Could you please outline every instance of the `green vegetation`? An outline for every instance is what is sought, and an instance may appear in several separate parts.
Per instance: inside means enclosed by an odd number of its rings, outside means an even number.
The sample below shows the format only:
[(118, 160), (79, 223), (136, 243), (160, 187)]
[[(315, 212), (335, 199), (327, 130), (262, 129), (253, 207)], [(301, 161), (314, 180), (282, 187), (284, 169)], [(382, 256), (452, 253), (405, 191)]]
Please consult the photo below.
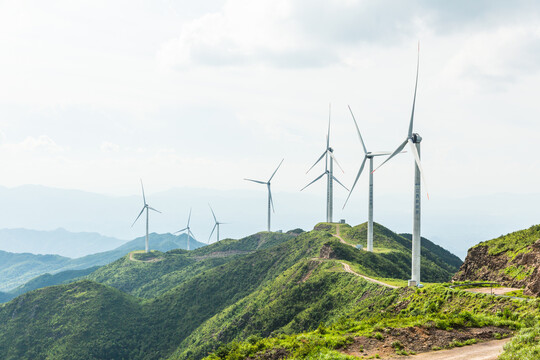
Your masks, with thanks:
[(535, 225), (528, 229), (515, 232), (487, 241), (481, 242), (474, 247), (483, 246), (489, 246), (489, 255), (495, 255), (506, 252), (510, 258), (514, 258), (519, 253), (527, 251), (527, 247), (533, 244), (540, 239), (540, 225)]
[[(379, 341), (389, 341), (388, 329), (420, 327), (446, 330), (493, 325), (518, 330), (537, 321), (538, 305), (535, 301), (520, 301), (451, 289), (441, 284), (428, 284), (422, 289), (392, 289), (378, 285), (344, 271), (344, 262), (358, 273), (381, 278), (400, 284), (410, 276), (410, 241), (377, 224), (375, 230), (380, 252), (368, 253), (342, 243), (333, 234), (336, 224), (317, 224), (317, 230), (282, 234), (262, 232), (240, 240), (228, 239), (190, 252), (179, 249), (163, 252), (127, 255), (90, 273), (84, 280), (29, 292), (0, 307), (0, 351), (6, 359), (105, 359), (116, 358), (153, 360), (158, 359), (241, 359), (258, 354), (304, 359), (353, 359), (342, 353), (343, 347), (353, 343), (356, 337), (370, 337)], [(428, 282), (447, 281), (458, 266), (453, 258), (424, 240), (422, 272)], [(349, 243), (361, 241), (364, 224), (354, 227), (340, 225), (341, 236)], [(393, 345), (395, 352), (413, 354), (401, 342)]]
[(509, 343), (505, 345), (505, 352), (498, 358), (501, 360), (512, 360), (535, 359), (540, 359), (540, 324), (537, 323), (535, 326), (526, 328), (520, 331)]
[[(288, 335), (280, 334), (254, 341), (233, 342), (223, 347), (205, 359), (211, 360), (224, 359), (241, 359), (259, 354), (283, 351), (290, 354), (291, 358), (306, 359), (320, 358), (324, 354), (333, 353), (339, 360), (341, 355), (338, 351), (358, 336), (368, 336), (383, 342), (387, 329), (395, 328), (416, 327), (428, 328), (433, 327), (445, 330), (489, 326), (500, 326), (515, 330), (537, 323), (539, 301), (531, 302), (520, 302), (505, 298), (454, 290), (442, 285), (429, 285), (422, 289), (398, 289), (385, 294), (373, 295), (369, 302), (370, 306), (365, 309), (365, 304), (360, 304), (313, 331)], [(478, 339), (472, 338), (468, 340), (450, 342), (445, 348), (464, 346), (476, 343)], [(400, 341), (394, 341), (390, 344), (400, 355), (411, 354), (414, 352), (404, 350)], [(528, 330), (522, 333), (527, 337), (529, 346), (533, 346), (533, 337)]]

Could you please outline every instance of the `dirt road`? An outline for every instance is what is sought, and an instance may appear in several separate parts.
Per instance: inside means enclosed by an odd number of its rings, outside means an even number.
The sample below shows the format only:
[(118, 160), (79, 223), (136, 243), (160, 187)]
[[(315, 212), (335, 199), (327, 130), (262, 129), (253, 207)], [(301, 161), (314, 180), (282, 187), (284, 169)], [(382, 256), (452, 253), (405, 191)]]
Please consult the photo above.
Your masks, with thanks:
[(486, 287), (482, 287), (478, 288), (473, 288), (461, 289), (464, 291), (474, 292), (477, 293), (491, 294), (498, 295), (503, 295), (509, 292), (520, 290), (519, 288), (498, 287), (492, 287), (494, 288)]
[(359, 274), (353, 271), (348, 264), (341, 262), (345, 271), (347, 272), (363, 278), (368, 281), (387, 287), (391, 288), (396, 289), (399, 287), (397, 286), (391, 285), (372, 278), (368, 277), (364, 275)]
[[(449, 350), (443, 350), (423, 353), (407, 357), (407, 359), (414, 360), (496, 360), (503, 351), (503, 346), (511, 339), (507, 339), (490, 341), (453, 349)], [(405, 357), (401, 356), (399, 357), (393, 357), (388, 359), (402, 359)]]
[(342, 243), (355, 247), (355, 246), (346, 242), (340, 235), (340, 225), (338, 224), (336, 224), (336, 234), (333, 234), (333, 236), (339, 239)]

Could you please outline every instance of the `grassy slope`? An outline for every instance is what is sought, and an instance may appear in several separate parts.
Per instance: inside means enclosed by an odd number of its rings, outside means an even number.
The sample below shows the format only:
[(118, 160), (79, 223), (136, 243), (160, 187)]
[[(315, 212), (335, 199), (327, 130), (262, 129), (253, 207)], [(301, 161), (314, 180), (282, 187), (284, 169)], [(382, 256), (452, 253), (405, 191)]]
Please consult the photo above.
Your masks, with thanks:
[[(205, 345), (205, 336), (223, 335), (218, 340), (224, 342), (258, 333), (266, 335), (275, 332), (292, 333), (316, 327), (320, 321), (333, 322), (344, 314), (351, 314), (356, 304), (363, 304), (363, 312), (371, 306), (392, 301), (393, 296), (381, 295), (388, 290), (367, 283), (351, 274), (345, 273), (338, 261), (330, 259), (322, 261), (307, 278), (322, 247), (329, 247), (334, 257), (345, 256), (350, 263), (372, 271), (363, 258), (355, 258), (354, 254), (362, 252), (341, 243), (326, 231), (312, 231), (291, 239), (281, 235), (258, 235), (238, 241), (224, 241), (205, 248), (189, 252), (178, 250), (156, 255), (165, 259), (155, 263), (133, 262), (124, 258), (93, 273), (93, 278), (149, 299), (140, 300), (103, 285), (87, 281), (33, 291), (18, 298), (0, 308), (0, 351), (4, 350), (14, 358), (39, 358), (35, 354), (54, 354), (53, 358), (106, 358), (123, 356), (132, 359), (158, 359), (170, 356), (185, 357), (188, 350), (199, 357), (214, 347)], [(388, 240), (393, 251), (374, 255), (374, 265), (388, 261), (388, 253), (406, 260), (405, 254), (395, 250), (399, 244)], [(23, 341), (25, 328), (32, 332), (32, 340), (16, 345)], [(25, 317), (12, 316), (15, 311)], [(389, 277), (395, 270), (387, 270)], [(38, 313), (33, 309), (47, 309)], [(81, 340), (88, 335), (88, 341)]]
[(117, 290), (88, 281), (83, 281), (65, 285), (50, 287), (25, 294), (0, 307), (0, 352), (5, 360), (38, 359), (80, 359), (131, 358), (139, 352), (140, 342), (136, 335), (140, 332), (139, 317), (142, 312), (138, 300)]
[[(404, 288), (393, 290), (389, 293), (375, 294), (368, 300), (368, 306), (364, 303), (355, 304), (340, 316), (312, 331), (264, 338), (252, 337), (242, 342), (234, 341), (220, 348), (213, 354), (207, 357), (208, 360), (224, 359), (222, 360), (243, 359), (251, 356), (281, 351), (285, 351), (291, 359), (353, 359), (338, 351), (352, 342), (355, 336), (384, 337), (385, 329), (418, 326), (426, 328), (433, 327), (446, 330), (493, 325), (507, 327), (511, 330), (529, 326), (537, 323), (540, 318), (539, 311), (540, 301), (527, 302), (498, 297), (494, 298), (484, 294), (476, 294), (447, 288), (441, 285), (429, 285), (422, 289), (415, 290)], [(520, 348), (523, 354), (538, 351), (538, 345), (535, 350), (527, 349), (517, 341), (512, 341), (513, 346)], [(527, 339), (527, 343), (534, 343), (534, 332), (525, 329), (522, 337)], [(503, 359), (517, 359), (520, 357), (503, 357)]]
[(234, 260), (240, 255), (245, 255), (258, 249), (265, 249), (279, 244), (294, 238), (295, 235), (276, 233), (261, 232), (239, 240), (226, 239), (214, 244), (191, 251), (182, 250), (178, 249), (164, 253), (155, 253), (155, 257), (161, 260), (156, 262), (138, 262), (130, 261), (128, 255), (97, 270), (88, 277), (91, 280), (109, 285), (139, 297), (150, 298), (160, 295), (171, 289), (200, 274)]
[[(406, 280), (410, 278), (411, 240), (395, 233), (379, 224), (374, 223), (374, 253), (348, 251), (348, 255), (341, 255), (348, 259), (352, 259), (361, 264), (369, 263), (365, 268), (366, 273), (375, 276), (401, 279)], [(422, 280), (429, 282), (442, 282), (450, 280), (451, 276), (457, 271), (462, 263), (460, 259), (423, 237), (421, 253), (422, 258), (421, 265)], [(341, 236), (348, 242), (352, 244), (360, 244), (366, 247), (367, 223), (352, 227), (342, 225)], [(389, 272), (388, 269), (396, 269)]]
[(511, 257), (524, 250), (530, 245), (536, 242), (540, 237), (540, 225), (535, 225), (528, 229), (515, 232), (490, 240), (479, 243), (474, 247), (481, 246), (489, 246), (489, 255), (496, 255), (505, 252)]

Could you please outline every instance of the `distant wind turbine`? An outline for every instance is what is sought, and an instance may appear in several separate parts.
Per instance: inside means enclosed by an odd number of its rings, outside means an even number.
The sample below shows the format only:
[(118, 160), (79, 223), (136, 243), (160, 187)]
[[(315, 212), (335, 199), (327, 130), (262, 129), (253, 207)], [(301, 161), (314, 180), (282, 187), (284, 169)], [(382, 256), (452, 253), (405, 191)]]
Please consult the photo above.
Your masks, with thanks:
[(368, 219), (367, 244), (367, 251), (373, 252), (373, 184), (373, 158), (377, 156), (383, 156), (390, 155), (392, 152), (368, 152), (362, 137), (357, 123), (351, 108), (348, 106), (350, 112), (356, 128), (358, 136), (363, 148), (364, 154), (364, 158), (362, 162), (353, 185), (345, 202), (343, 206), (344, 209), (347, 203), (364, 168), (366, 162), (369, 158), (370, 167), (369, 182)]
[[(415, 164), (413, 218), (412, 253), (411, 278), (409, 281), (409, 286), (416, 286), (420, 284), (421, 242), (421, 178), (426, 188), (427, 193), (427, 187), (420, 159), (420, 144), (422, 140), (419, 134), (413, 132), (413, 124), (418, 80), (419, 64), (419, 46), (418, 46), (417, 69), (414, 95), (413, 100), (412, 111), (407, 136), (404, 142), (398, 146), (396, 150), (378, 167), (374, 171), (382, 166), (396, 155), (403, 150), (408, 143), (414, 156)], [(427, 197), (429, 200), (429, 193)]]
[(187, 250), (190, 250), (190, 236), (194, 238), (195, 240), (195, 238), (190, 229), (190, 220), (192, 209), (190, 208), (187, 225), (186, 227), (174, 233), (175, 234), (186, 231), (187, 237)]
[(212, 213), (213, 217), (215, 221), (215, 224), (209, 237), (209, 241), (216, 228), (217, 228), (217, 242), (219, 242), (219, 233), (220, 225), (223, 224), (227, 224), (218, 221), (212, 208), (209, 203), (209, 206)]
[(149, 249), (148, 239), (149, 231), (149, 210), (152, 210), (161, 213), (161, 212), (153, 208), (146, 203), (146, 202), (143, 183), (141, 178), (140, 182), (141, 182), (142, 193), (143, 197), (143, 207), (141, 211), (135, 220), (132, 225), (133, 228), (133, 226), (145, 210), (146, 210), (146, 231), (145, 248), (145, 252), (148, 253)]
[(344, 172), (338, 162), (333, 153), (334, 149), (330, 147), (330, 131), (331, 109), (331, 105), (329, 105), (329, 114), (328, 131), (326, 145), (326, 149), (317, 161), (312, 166), (306, 173), (306, 174), (318, 163), (325, 157), (325, 172), (319, 176), (314, 180), (299, 191), (301, 191), (308, 187), (320, 179), (325, 175), (327, 175), (327, 194), (326, 213), (327, 217), (326, 221), (330, 223), (333, 221), (333, 181), (335, 181), (348, 191), (349, 191), (333, 174), (333, 162), (334, 160), (343, 172)]
[(245, 178), (244, 180), (254, 182), (259, 184), (263, 184), (267, 185), (268, 193), (268, 210), (267, 227), (267, 231), (270, 232), (271, 230), (271, 207), (273, 212), (274, 212), (274, 208), (271, 191), (271, 181), (274, 176), (278, 170), (284, 160), (283, 158), (267, 182)]

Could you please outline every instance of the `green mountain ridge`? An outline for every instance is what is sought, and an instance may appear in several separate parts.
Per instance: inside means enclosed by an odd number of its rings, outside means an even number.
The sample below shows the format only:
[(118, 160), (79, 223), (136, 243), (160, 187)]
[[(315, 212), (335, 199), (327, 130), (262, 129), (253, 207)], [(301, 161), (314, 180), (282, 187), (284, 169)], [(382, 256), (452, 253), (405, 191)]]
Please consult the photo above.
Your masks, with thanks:
[[(342, 262), (350, 263), (353, 268), (380, 275), (379, 268), (384, 269), (383, 276), (408, 278), (410, 257), (405, 249), (408, 240), (378, 225), (376, 239), (387, 242), (390, 248), (381, 248), (379, 253), (369, 254), (341, 242), (331, 234), (334, 227), (329, 230), (315, 230), (305, 233), (258, 233), (240, 240), (225, 240), (192, 251), (174, 250), (164, 253), (156, 251), (140, 259), (137, 254), (125, 256), (87, 275), (88, 280), (31, 291), (0, 307), (0, 352), (10, 354), (6, 359), (84, 358), (175, 359), (202, 358), (223, 344), (251, 336), (289, 334), (316, 328), (320, 322), (331, 322), (352, 311), (356, 304), (362, 303), (367, 307), (374, 298), (387, 296), (394, 291), (379, 286), (344, 271)], [(427, 267), (422, 270), (427, 279), (450, 278), (452, 273), (427, 258), (437, 256), (426, 249), (424, 254)], [(127, 306), (129, 315), (122, 309), (114, 318), (125, 326), (95, 320), (102, 306), (107, 306), (107, 313), (114, 312), (118, 305)], [(363, 225), (353, 227), (343, 226), (342, 236), (348, 241), (359, 241)], [(24, 329), (32, 333), (32, 342), (20, 343), (19, 337)], [(31, 309), (46, 307), (49, 318)], [(75, 326), (74, 315), (83, 329)]]
[[(23, 285), (27, 282), (36, 277), (47, 273), (54, 274), (68, 270), (80, 270), (107, 264), (120, 258), (130, 252), (135, 250), (144, 249), (144, 237), (140, 237), (128, 242), (113, 250), (85, 256), (77, 259), (72, 259), (56, 255), (36, 255), (27, 253), (17, 254), (0, 251), (0, 291), (17, 293), (16, 288)], [(167, 251), (173, 249), (187, 247), (187, 237), (184, 233), (178, 236), (171, 234), (162, 234), (150, 233), (149, 238), (150, 248), (162, 251)], [(191, 248), (198, 248), (206, 245), (191, 238), (190, 245)]]

